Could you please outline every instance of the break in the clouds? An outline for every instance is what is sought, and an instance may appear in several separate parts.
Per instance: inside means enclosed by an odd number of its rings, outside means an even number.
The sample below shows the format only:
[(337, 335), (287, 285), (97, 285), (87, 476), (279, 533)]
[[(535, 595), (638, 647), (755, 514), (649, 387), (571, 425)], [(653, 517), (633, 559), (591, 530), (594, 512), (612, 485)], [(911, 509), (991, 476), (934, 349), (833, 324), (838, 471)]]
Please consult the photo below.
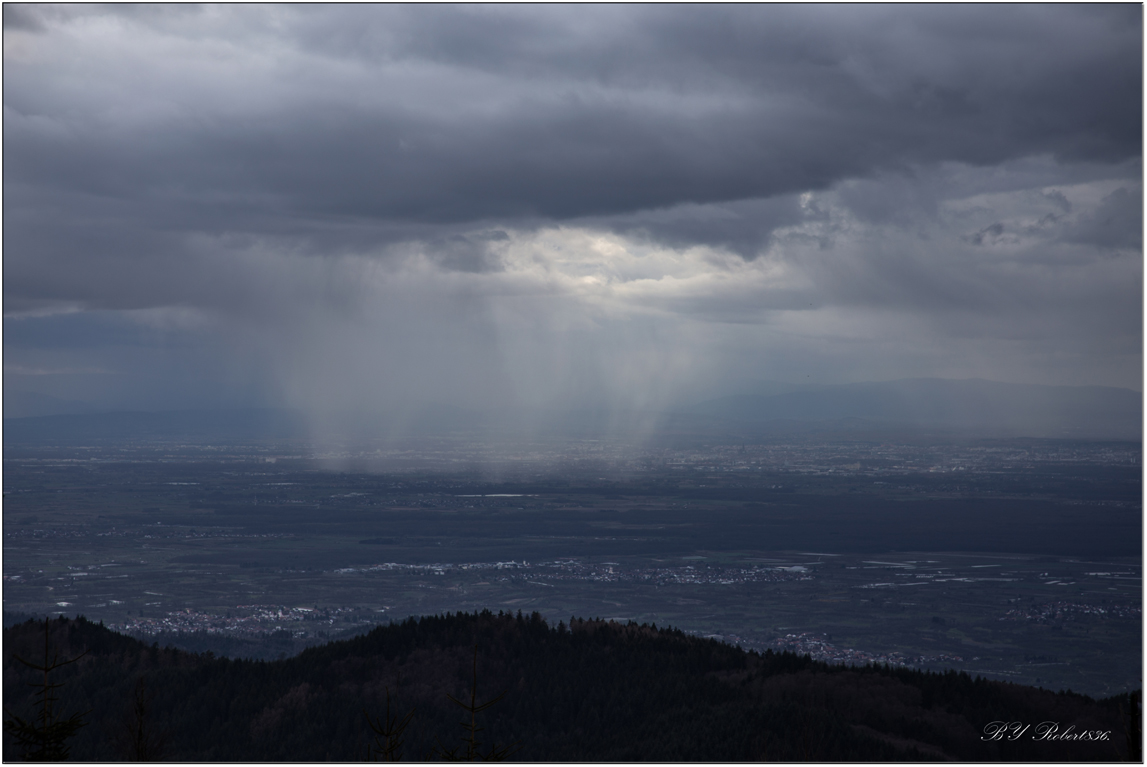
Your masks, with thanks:
[(582, 405), (649, 409), (750, 388), (761, 380), (826, 383), (926, 376), (1142, 387), (1141, 9), (1138, 5), (718, 6), (173, 5), (79, 6), (6, 4), (4, 8), (4, 386), (112, 408), (271, 404), (315, 410)]

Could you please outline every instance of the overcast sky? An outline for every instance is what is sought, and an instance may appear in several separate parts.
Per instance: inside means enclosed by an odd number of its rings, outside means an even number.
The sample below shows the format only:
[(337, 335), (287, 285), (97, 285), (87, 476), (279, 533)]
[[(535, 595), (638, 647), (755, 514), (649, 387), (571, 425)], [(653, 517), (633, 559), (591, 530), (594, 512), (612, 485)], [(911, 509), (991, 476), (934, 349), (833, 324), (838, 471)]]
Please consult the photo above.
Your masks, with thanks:
[(752, 389), (764, 380), (822, 384), (929, 376), (1142, 389), (1142, 10), (1139, 5), (337, 6), (42, 6), (4, 5), (4, 383), (6, 391), (36, 392), (117, 409), (266, 405), (322, 410), (406, 408), (439, 403), (469, 408), (583, 405), (654, 409)]

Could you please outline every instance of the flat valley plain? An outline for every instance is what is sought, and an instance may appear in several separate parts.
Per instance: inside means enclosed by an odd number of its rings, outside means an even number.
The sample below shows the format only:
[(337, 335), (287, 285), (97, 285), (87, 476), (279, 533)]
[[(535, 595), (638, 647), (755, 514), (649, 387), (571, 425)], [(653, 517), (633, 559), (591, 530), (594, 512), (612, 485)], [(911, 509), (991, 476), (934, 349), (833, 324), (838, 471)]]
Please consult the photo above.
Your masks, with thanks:
[(960, 670), (990, 678), (1104, 696), (1141, 687), (1141, 444), (1041, 440), (950, 443), (815, 442), (641, 446), (591, 441), (504, 446), (445, 437), (404, 446), (335, 451), (296, 443), (234, 445), (125, 443), (77, 447), (6, 446), (4, 458), (4, 610), (11, 613), (83, 615), (135, 635), (168, 637), (172, 631), (208, 631), (216, 640), (290, 638), (297, 647), (411, 615), (478, 610), (540, 612), (553, 623), (575, 616), (653, 622), (759, 649), (784, 647), (827, 660)]

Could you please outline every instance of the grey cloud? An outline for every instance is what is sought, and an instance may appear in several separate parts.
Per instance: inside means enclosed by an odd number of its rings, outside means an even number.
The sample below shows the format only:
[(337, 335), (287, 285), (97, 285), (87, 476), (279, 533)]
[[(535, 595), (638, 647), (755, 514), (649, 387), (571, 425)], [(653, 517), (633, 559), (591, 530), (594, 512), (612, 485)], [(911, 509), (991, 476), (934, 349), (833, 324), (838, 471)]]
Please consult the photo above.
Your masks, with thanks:
[(1061, 191), (1057, 190), (1051, 190), (1043, 194), (1043, 196), (1051, 201), (1064, 213), (1070, 213), (1072, 209), (1071, 203)]
[(807, 311), (823, 308), (825, 304), (824, 298), (820, 293), (809, 290), (779, 289), (763, 291), (754, 295), (710, 295), (667, 298), (637, 302), (706, 322), (753, 325), (769, 324), (778, 311)]
[(816, 212), (801, 209), (797, 195), (778, 195), (770, 198), (739, 200), (724, 203), (696, 204), (691, 203), (609, 217), (589, 217), (578, 221), (585, 225), (602, 227), (632, 237), (651, 240), (676, 247), (686, 247), (703, 244), (727, 249), (749, 260), (756, 258), (769, 246), (777, 229), (798, 224), (816, 216)]
[(492, 243), (508, 241), (509, 237), (504, 231), (496, 230), (489, 232), (480, 232), (468, 235), (457, 234), (444, 238), (429, 241), (424, 244), (427, 255), (440, 266), (451, 271), (482, 273), (502, 270), (502, 264), (490, 247)]
[(1142, 248), (1143, 204), (1142, 186), (1138, 186), (1131, 190), (1121, 187), (1104, 198), (1096, 210), (1075, 225), (1069, 228), (1064, 237), (1067, 241), (1083, 243), (1106, 248)]
[(989, 242), (993, 241), (1001, 237), (1004, 232), (1004, 224), (997, 222), (972, 235), (967, 238), (973, 245), (980, 246), (984, 244), (985, 240)]
[(45, 31), (47, 28), (35, 6), (15, 3), (5, 3), (3, 7), (3, 26), (5, 30), (18, 30), (35, 33)]
[[(847, 183), (822, 196), (831, 216), (826, 229), (835, 242), (828, 249), (804, 238), (801, 227), (785, 233), (769, 253), (812, 281), (819, 301), (830, 307), (851, 307), (887, 316), (895, 314), (929, 325), (939, 338), (957, 335), (1004, 338), (1021, 328), (1024, 338), (1058, 339), (1060, 345), (1094, 347), (1098, 338), (1119, 339), (1120, 354), (1131, 354), (1141, 342), (1140, 327), (1142, 266), (1136, 238), (1140, 224), (1141, 186), (1131, 177), (1123, 190), (1110, 194), (1097, 205), (1086, 200), (1096, 186), (1110, 188), (1112, 181), (1091, 178), (1087, 169), (1076, 178), (1065, 168), (1060, 177), (1082, 202), (1067, 206), (1067, 195), (1047, 195), (1039, 189), (1051, 185), (1039, 174), (1003, 172), (1001, 168), (951, 169), (916, 173), (909, 182), (923, 200), (915, 206), (902, 194), (901, 181)], [(906, 205), (896, 215), (856, 216), (858, 202), (882, 211), (882, 195)], [(993, 190), (999, 176), (1027, 178), (1018, 189)], [(1048, 222), (1046, 210), (1074, 209)], [(1115, 242), (1122, 249), (1105, 252)]]
[[(844, 206), (854, 215), (867, 222), (881, 224), (911, 225), (921, 215), (929, 216), (936, 215), (940, 194), (929, 181), (910, 171), (902, 173), (883, 173), (871, 178), (844, 181), (835, 190)], [(945, 189), (944, 194), (951, 194), (951, 189)]]

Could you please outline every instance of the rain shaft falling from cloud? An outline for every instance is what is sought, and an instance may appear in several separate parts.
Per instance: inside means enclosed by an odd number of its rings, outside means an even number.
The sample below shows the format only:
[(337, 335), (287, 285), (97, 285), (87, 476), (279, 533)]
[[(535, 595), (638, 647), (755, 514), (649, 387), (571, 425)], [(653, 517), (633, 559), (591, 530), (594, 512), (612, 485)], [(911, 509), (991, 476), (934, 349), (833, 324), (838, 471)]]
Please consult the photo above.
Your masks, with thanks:
[(1137, 6), (601, 6), (7, 6), (5, 13), (5, 387), (107, 408), (289, 406), (313, 413), (382, 412), (401, 420), (426, 408), (510, 412), (581, 408), (603, 412), (618, 429), (643, 428), (651, 414), (772, 381), (824, 384), (923, 376), (1141, 388), (1141, 9)]

